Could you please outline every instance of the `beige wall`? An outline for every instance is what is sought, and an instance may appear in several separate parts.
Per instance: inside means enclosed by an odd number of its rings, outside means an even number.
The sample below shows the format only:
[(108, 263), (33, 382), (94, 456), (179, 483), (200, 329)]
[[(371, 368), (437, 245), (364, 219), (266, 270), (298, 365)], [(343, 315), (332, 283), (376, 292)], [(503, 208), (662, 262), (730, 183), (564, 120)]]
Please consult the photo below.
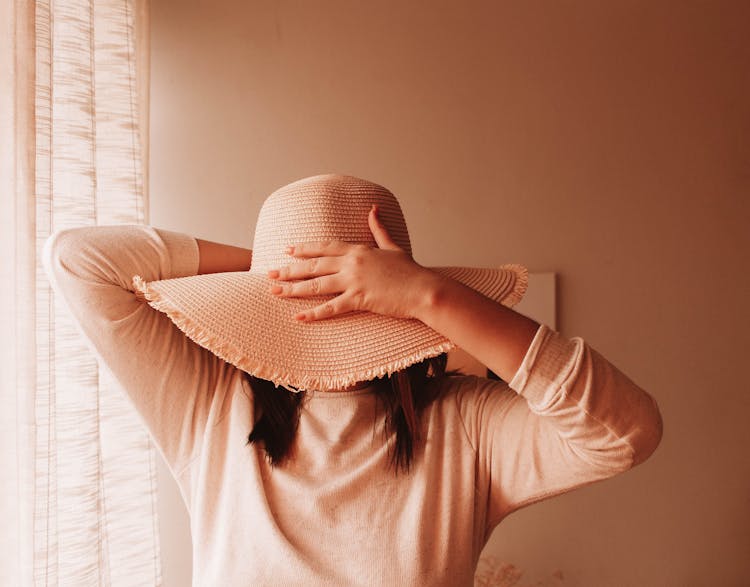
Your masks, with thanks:
[[(486, 2), (346, 1), (291, 2), (152, 0), (151, 223), (249, 248), (256, 216), (265, 195), (290, 181), (323, 172), (350, 173), (385, 185), (399, 197), (409, 224), (416, 261), (426, 264), (523, 262), (533, 271), (558, 272), (558, 327), (566, 336), (581, 336), (657, 398), (665, 420), (664, 441), (649, 461), (625, 474), (515, 513), (498, 528), (488, 548), (528, 572), (525, 578), (546, 577), (561, 568), (569, 586), (740, 585), (749, 581), (750, 523), (750, 388), (747, 375), (749, 277), (750, 95), (747, 2), (587, 1)], [(167, 545), (165, 555), (172, 560), (179, 548)]]

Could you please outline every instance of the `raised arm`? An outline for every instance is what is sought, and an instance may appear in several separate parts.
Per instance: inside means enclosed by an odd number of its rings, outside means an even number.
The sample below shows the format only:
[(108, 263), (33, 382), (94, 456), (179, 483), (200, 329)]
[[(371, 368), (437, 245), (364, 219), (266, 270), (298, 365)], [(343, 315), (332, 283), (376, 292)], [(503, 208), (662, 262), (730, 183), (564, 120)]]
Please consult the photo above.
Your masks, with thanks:
[(252, 250), (205, 240), (196, 238), (199, 252), (199, 259), (198, 274), (202, 274), (237, 271), (248, 271), (251, 265), (252, 255)]
[(147, 281), (196, 275), (200, 266), (205, 272), (232, 270), (244, 264), (243, 255), (232, 246), (223, 257), (219, 244), (207, 243), (208, 256), (200, 259), (200, 245), (193, 236), (143, 225), (119, 225), (75, 228), (58, 231), (51, 235), (45, 244), (44, 267), (56, 294), (61, 296), (95, 352), (113, 374), (132, 401), (173, 471), (178, 474), (197, 454), (204, 429), (214, 413), (221, 409), (223, 398), (219, 396), (236, 374), (236, 369), (190, 340), (164, 315), (137, 298), (132, 287), (132, 277), (138, 273)]
[(470, 379), (456, 398), (468, 437), (477, 453), (480, 482), (488, 497), (486, 519), (488, 531), (511, 512), (536, 502), (619, 474), (646, 460), (658, 446), (662, 435), (662, 418), (656, 401), (580, 337), (569, 339), (543, 324), (538, 330), (519, 368), (508, 384), (480, 378)]
[(505, 306), (499, 304), (457, 281), (427, 270), (423, 280), (424, 294), (419, 297), (421, 304), (416, 307), (415, 316), (433, 329), (440, 333), (485, 365), (505, 381), (510, 381), (517, 371), (540, 325), (535, 321)]
[(472, 393), (459, 394), (459, 406), (489, 488), (488, 524), (490, 528), (510, 512), (529, 504), (620, 473), (645, 460), (659, 444), (662, 433), (661, 414), (653, 398), (579, 337), (571, 339), (481, 295), (454, 280), (438, 277), (429, 281), (418, 317), (485, 364), (507, 382), (509, 387), (487, 380), (474, 380)]

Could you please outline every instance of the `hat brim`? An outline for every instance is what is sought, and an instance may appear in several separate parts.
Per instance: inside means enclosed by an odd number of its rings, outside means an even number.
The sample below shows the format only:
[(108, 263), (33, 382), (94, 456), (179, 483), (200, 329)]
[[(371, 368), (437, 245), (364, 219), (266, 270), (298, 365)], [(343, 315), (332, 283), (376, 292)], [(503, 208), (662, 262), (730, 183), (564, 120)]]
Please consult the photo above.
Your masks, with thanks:
[[(295, 391), (312, 390), (326, 391), (342, 389), (355, 383), (386, 376), (426, 359), (451, 350), (455, 344), (417, 319), (401, 319), (364, 311), (351, 312), (326, 319), (307, 322), (295, 320), (294, 315), (336, 297), (331, 295), (296, 298), (280, 298), (270, 293), (271, 278), (250, 272), (227, 272), (146, 282), (134, 275), (133, 286), (153, 308), (166, 314), (191, 340), (247, 373)], [(528, 270), (520, 264), (506, 264), (498, 268), (434, 267), (430, 269), (460, 282), (510, 308), (521, 300), (527, 289)]]

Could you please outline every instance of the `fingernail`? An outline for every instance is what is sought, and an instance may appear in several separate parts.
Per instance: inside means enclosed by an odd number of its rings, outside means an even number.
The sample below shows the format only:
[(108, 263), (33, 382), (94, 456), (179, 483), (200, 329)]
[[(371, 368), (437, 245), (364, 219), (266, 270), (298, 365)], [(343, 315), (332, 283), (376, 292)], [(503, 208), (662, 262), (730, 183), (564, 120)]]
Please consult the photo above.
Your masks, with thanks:
[(273, 278), (278, 278), (279, 276), (279, 270), (273, 269), (268, 271), (268, 277)]
[(289, 255), (292, 255), (294, 252), (294, 246), (287, 246), (285, 250), (285, 253)]
[(283, 288), (281, 286), (277, 285), (273, 285), (270, 290), (272, 294), (277, 294), (281, 293)]

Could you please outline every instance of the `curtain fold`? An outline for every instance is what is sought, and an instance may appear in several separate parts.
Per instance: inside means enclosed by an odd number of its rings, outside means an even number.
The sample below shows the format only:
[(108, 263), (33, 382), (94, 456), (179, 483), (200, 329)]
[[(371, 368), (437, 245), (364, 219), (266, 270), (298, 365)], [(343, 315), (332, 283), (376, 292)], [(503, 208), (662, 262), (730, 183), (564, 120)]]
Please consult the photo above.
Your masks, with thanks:
[(146, 61), (136, 38), (147, 25), (147, 4), (134, 0), (2, 0), (2, 86), (9, 89), (0, 100), (2, 143), (0, 170), (3, 205), (0, 265), (0, 326), (11, 344), (3, 346), (0, 364), (3, 405), (0, 456), (2, 471), (0, 585), (157, 585), (161, 584), (156, 496), (155, 452), (137, 415), (109, 373), (99, 363), (61, 301), (52, 293), (41, 265), (41, 253), (45, 240), (53, 230), (77, 226), (147, 222), (143, 161), (148, 103), (138, 97), (148, 93)]

